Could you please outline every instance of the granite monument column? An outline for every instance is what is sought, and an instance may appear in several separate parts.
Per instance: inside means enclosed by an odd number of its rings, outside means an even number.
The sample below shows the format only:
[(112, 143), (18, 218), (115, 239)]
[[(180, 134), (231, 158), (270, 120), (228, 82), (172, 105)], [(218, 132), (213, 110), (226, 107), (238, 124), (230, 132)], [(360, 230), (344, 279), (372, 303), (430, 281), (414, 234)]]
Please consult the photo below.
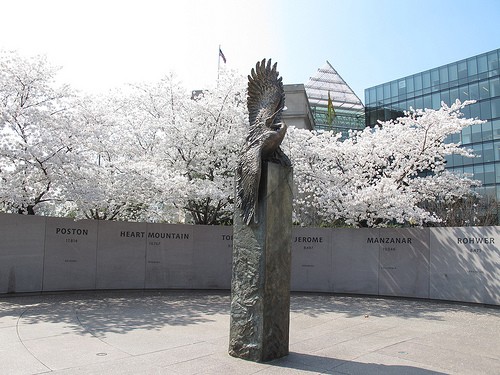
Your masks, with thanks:
[(229, 353), (233, 356), (254, 361), (266, 361), (288, 355), (290, 292), (292, 205), (292, 170), (290, 158), (279, 148), (288, 128), (281, 118), (285, 102), (285, 95), (281, 78), (276, 68), (277, 64), (271, 65), (271, 60), (264, 59), (256, 64), (248, 78), (247, 103), (249, 118), (248, 134), (239, 156), (236, 176), (231, 295), (231, 319)]
[(258, 223), (245, 224), (237, 211), (234, 217), (233, 254), (230, 343), (229, 353), (233, 356), (254, 361), (266, 361), (282, 357), (288, 354), (289, 348), (290, 273), (291, 267), (292, 191), (292, 168), (269, 162), (263, 165), (261, 185), (261, 199), (258, 206)]

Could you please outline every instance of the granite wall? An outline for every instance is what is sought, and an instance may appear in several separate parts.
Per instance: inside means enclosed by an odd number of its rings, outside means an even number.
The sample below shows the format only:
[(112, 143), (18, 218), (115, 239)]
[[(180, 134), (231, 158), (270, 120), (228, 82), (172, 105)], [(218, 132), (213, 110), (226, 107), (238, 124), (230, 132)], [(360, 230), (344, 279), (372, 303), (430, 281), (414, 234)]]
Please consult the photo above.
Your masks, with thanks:
[[(0, 214), (0, 294), (24, 292), (107, 289), (231, 289), (232, 228), (228, 227), (98, 221)], [(292, 231), (292, 258), (291, 291), (326, 292), (411, 297), (493, 304), (500, 305), (500, 227), (365, 229), (296, 228)]]

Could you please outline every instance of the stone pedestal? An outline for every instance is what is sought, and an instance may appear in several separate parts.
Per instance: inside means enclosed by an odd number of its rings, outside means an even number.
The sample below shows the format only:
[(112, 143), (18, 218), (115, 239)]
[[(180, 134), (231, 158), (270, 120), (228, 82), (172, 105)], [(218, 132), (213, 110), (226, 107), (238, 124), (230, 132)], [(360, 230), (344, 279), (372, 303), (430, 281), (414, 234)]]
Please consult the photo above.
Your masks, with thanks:
[(252, 361), (267, 361), (289, 355), (289, 325), (292, 211), (292, 168), (272, 163), (263, 163), (262, 176), (260, 186), (258, 212), (259, 223), (247, 225), (242, 222), (239, 209), (235, 211), (234, 220), (232, 280), (231, 287), (231, 317), (229, 355)]

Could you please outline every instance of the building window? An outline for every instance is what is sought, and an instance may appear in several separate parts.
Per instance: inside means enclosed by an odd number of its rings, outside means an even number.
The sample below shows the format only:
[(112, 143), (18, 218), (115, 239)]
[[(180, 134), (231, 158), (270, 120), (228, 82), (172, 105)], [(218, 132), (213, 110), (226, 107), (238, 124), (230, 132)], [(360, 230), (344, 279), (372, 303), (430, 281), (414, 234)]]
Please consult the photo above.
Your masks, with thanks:
[(489, 75), (490, 77), (495, 76), (499, 74), (499, 64), (497, 52), (498, 51), (494, 51), (488, 54), (488, 61)]
[(478, 73), (484, 73), (488, 71), (487, 55), (482, 55), (477, 58), (478, 69)]
[(413, 76), (414, 84), (414, 86), (416, 93), (414, 94), (418, 95), (418, 91), (422, 90), (422, 75), (420, 74), (418, 74)]
[(477, 82), (475, 83), (469, 84), (468, 90), (469, 98), (469, 99), (474, 100), (478, 100), (479, 98), (479, 87)]
[(490, 83), (490, 88), (489, 92), (491, 98), (492, 97), (500, 96), (500, 78), (496, 77), (498, 78), (491, 79), (489, 83)]
[[(494, 120), (496, 121), (492, 121), (492, 125), (493, 137), (495, 139), (500, 139), (500, 120)], [(500, 160), (500, 158), (496, 159), (499, 160)]]
[(491, 100), (491, 114), (492, 118), (495, 118), (500, 117), (500, 97), (496, 98)]
[(483, 144), (483, 156), (484, 162), (490, 162), (495, 161), (494, 154), (493, 142), (489, 142)]
[[(478, 117), (482, 119), (487, 119), (491, 118), (491, 111), (490, 100), (485, 100), (487, 101), (482, 101), (479, 103), (480, 107), (480, 114)], [(477, 103), (476, 103), (474, 104), (479, 104)]]
[(467, 60), (467, 65), (468, 75), (471, 76), (475, 75), (478, 73), (477, 69), (476, 58), (471, 58)]
[(458, 78), (461, 79), (466, 78), (467, 76), (467, 66), (465, 61), (463, 61), (458, 63)]
[(451, 64), (448, 66), (449, 80), (451, 82), (458, 80), (458, 77), (457, 64)]
[(487, 184), (494, 184), (496, 181), (495, 175), (495, 171), (494, 164), (485, 164), (484, 167), (484, 183)]
[(477, 125), (472, 125), (471, 130), (471, 139), (472, 143), (481, 142), (482, 140), (481, 128), (481, 124), (475, 124)]
[(440, 80), (441, 83), (447, 83), (448, 81), (448, 68), (449, 67), (445, 66), (441, 68), (440, 68), (439, 72)]
[(483, 139), (484, 141), (488, 141), (493, 139), (492, 127), (492, 123), (489, 121), (486, 122), (482, 124), (482, 129)]

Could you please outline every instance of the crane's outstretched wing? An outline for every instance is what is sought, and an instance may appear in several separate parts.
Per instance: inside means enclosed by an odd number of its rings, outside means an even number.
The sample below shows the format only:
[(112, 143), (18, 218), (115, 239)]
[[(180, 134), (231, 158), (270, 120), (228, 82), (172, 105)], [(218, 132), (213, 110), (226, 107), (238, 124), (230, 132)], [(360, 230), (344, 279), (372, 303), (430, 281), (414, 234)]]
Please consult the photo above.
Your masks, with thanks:
[(241, 215), (243, 220), (246, 225), (249, 225), (253, 218), (254, 222), (258, 223), (257, 206), (259, 191), (259, 185), (261, 174), (261, 166), (260, 149), (256, 147), (249, 147), (246, 152), (241, 154), (237, 169), (237, 187), (236, 192), (238, 196), (237, 201), (238, 206), (241, 208)]
[(268, 125), (268, 121), (272, 118), (272, 124), (280, 123), (281, 119), (281, 113), (284, 107), (285, 101), (285, 95), (282, 80), (277, 69), (277, 62), (271, 68), (271, 59), (268, 60), (266, 65), (266, 58), (257, 63), (255, 69), (251, 69), (251, 75), (248, 76), (247, 105), (249, 114), (250, 136), (254, 127)]
[(263, 156), (268, 157), (278, 148), (286, 128), (281, 122), (281, 114), (284, 107), (285, 97), (282, 80), (277, 70), (277, 64), (271, 65), (271, 60), (264, 59), (257, 63), (255, 68), (248, 77), (247, 105), (249, 114), (249, 133), (240, 156), (237, 172), (237, 204), (240, 208), (243, 221), (248, 225), (251, 221), (258, 222), (257, 206)]

